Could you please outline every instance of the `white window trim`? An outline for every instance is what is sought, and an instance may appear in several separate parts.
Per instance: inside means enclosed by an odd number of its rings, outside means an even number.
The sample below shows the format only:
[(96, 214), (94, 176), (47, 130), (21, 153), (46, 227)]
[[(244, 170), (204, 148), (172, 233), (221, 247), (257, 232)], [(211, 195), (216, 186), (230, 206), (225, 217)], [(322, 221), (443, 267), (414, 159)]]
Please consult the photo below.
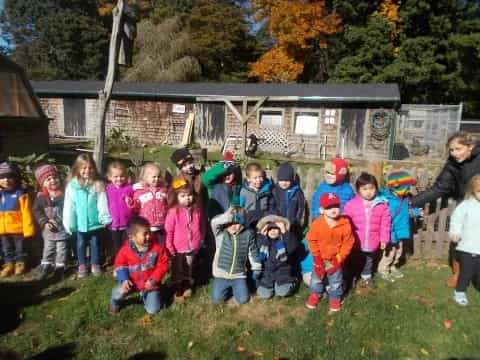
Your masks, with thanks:
[[(321, 120), (323, 125), (337, 125), (338, 119), (339, 110), (336, 108), (323, 108), (322, 111)], [(327, 112), (328, 110), (332, 110), (335, 112), (333, 117), (334, 121), (333, 123), (327, 122), (326, 123), (327, 116)], [(330, 118), (333, 116), (329, 115), (328, 118)]]
[[(257, 110), (257, 115), (256, 113), (257, 119), (257, 124), (263, 126), (268, 127), (273, 129), (277, 129), (283, 128), (283, 127), (285, 123), (285, 108), (267, 107), (262, 107)], [(281, 112), (281, 122), (280, 126), (276, 127), (274, 127), (266, 125), (261, 124), (260, 120), (261, 118), (261, 112), (269, 112), (267, 111)]]
[[(316, 108), (293, 108), (292, 111), (291, 131), (294, 136), (296, 136), (311, 137), (317, 137), (321, 134), (322, 109)], [(317, 132), (316, 134), (298, 134), (295, 132), (296, 118), (296, 114), (298, 113), (308, 113), (317, 114), (318, 117)]]

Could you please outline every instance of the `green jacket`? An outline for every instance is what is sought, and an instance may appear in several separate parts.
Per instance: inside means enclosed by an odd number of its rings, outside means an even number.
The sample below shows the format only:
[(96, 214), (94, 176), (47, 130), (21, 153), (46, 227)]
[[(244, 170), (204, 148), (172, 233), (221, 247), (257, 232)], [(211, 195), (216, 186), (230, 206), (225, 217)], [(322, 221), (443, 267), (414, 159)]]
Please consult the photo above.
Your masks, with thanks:
[(212, 267), (214, 277), (226, 279), (237, 279), (246, 277), (246, 266), (247, 258), (250, 262), (252, 270), (261, 270), (261, 264), (258, 259), (258, 251), (255, 240), (255, 234), (251, 229), (243, 228), (236, 234), (231, 234), (224, 229), (226, 225), (230, 224), (233, 219), (232, 214), (227, 212), (214, 217), (211, 222), (213, 232), (215, 236), (216, 250)]

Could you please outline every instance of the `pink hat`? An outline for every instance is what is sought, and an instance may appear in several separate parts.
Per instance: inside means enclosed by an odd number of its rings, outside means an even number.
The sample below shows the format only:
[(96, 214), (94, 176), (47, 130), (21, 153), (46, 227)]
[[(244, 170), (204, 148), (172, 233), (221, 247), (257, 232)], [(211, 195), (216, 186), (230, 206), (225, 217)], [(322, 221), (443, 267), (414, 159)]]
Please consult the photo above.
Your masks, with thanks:
[(44, 164), (37, 166), (37, 167), (34, 172), (35, 177), (40, 185), (41, 186), (43, 186), (44, 181), (51, 175), (57, 175), (59, 174), (57, 169), (55, 166), (48, 164)]

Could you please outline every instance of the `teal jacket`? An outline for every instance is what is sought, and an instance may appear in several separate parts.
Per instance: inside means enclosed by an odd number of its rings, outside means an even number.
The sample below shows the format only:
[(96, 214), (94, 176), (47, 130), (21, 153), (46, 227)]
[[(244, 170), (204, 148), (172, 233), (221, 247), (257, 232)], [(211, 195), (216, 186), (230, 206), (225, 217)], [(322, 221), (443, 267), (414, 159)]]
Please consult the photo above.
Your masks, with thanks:
[(91, 184), (81, 187), (77, 179), (73, 178), (68, 184), (66, 188), (65, 195), (63, 213), (63, 223), (67, 233), (71, 234), (75, 232), (87, 232), (101, 228), (110, 223), (111, 219), (108, 208), (108, 204), (106, 195), (102, 185), (98, 184)]
[(470, 198), (460, 203), (455, 209), (451, 217), (449, 231), (450, 235), (456, 235), (460, 236), (460, 240), (456, 248), (457, 250), (480, 255), (480, 240), (477, 227), (480, 223), (480, 201), (473, 198)]

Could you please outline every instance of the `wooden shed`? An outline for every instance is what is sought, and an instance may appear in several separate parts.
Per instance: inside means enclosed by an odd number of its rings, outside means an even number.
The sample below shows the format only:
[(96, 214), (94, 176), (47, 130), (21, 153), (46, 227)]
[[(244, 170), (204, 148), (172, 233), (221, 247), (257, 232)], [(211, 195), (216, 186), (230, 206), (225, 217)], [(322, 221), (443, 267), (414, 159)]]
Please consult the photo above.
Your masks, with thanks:
[[(192, 83), (135, 83), (119, 82), (115, 85), (107, 119), (107, 132), (114, 127), (122, 127), (132, 136), (148, 144), (168, 144), (177, 145), (181, 142), (189, 112), (195, 113), (193, 138), (204, 146), (221, 148), (228, 139), (239, 142), (244, 134), (254, 134), (260, 139), (260, 150), (279, 153), (292, 153), (308, 157), (329, 157), (337, 154), (352, 158), (389, 158), (393, 149), (396, 115), (401, 102), (397, 84), (316, 84)], [(86, 137), (93, 137), (95, 133), (95, 115), (98, 91), (102, 88), (102, 83), (93, 81), (43, 81), (33, 83), (35, 91), (40, 98), (43, 109), (53, 120), (50, 125), (50, 135)]]
[(48, 135), (48, 118), (46, 117), (24, 72), (19, 66), (4, 56), (0, 55), (0, 158), (4, 158), (10, 155), (24, 155), (32, 153), (42, 153), (48, 151), (49, 138)]

